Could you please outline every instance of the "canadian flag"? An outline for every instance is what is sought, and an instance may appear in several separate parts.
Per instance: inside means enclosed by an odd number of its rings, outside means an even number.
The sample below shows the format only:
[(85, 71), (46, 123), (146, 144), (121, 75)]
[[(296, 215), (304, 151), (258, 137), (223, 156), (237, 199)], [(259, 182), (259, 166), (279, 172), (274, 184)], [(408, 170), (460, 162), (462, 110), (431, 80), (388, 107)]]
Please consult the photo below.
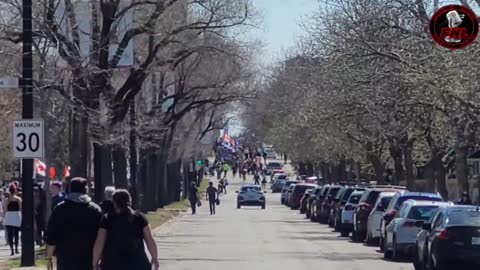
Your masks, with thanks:
[(68, 177), (70, 176), (70, 172), (71, 168), (70, 166), (65, 166), (64, 171), (64, 177)]
[(45, 163), (44, 163), (38, 159), (35, 159), (34, 162), (34, 175), (38, 175), (37, 174), (44, 177), (46, 176), (46, 167)]

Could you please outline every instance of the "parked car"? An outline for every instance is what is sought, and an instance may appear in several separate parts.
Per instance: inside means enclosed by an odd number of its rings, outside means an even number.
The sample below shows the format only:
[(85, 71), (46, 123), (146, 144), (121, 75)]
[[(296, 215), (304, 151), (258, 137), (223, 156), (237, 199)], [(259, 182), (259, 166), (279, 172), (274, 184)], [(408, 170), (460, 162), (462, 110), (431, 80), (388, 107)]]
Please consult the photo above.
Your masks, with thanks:
[(299, 182), (297, 181), (291, 180), (287, 180), (282, 188), (281, 193), (281, 202), (282, 204), (286, 204), (287, 196), (287, 192), (290, 186), (291, 185)]
[(269, 159), (274, 159), (276, 158), (276, 154), (272, 148), (270, 148), (266, 147), (268, 148), (264, 148), (264, 152), (266, 153), (266, 157)]
[(280, 162), (274, 161), (270, 162), (268, 162), (266, 166), (266, 173), (267, 175), (271, 175), (272, 174), (274, 170), (282, 169), (283, 167), (283, 166)]
[(300, 183), (296, 183), (291, 185), (290, 186), (288, 189), (286, 193), (286, 206), (290, 207), (290, 204), (292, 192), (294, 188), (297, 184), (301, 184)]
[(322, 188), (322, 186), (316, 186), (318, 187), (314, 188), (311, 194), (308, 198), (306, 204), (307, 207), (306, 212), (306, 218), (310, 219), (312, 204), (313, 203), (316, 197), (321, 192)]
[(368, 218), (367, 224), (367, 228), (366, 245), (373, 245), (379, 242), (381, 232), (381, 221), (386, 208), (391, 200), (395, 194), (395, 192), (381, 192)]
[(273, 181), (273, 184), (271, 185), (272, 193), (276, 193), (281, 192), (283, 187), (286, 183), (288, 179), (287, 175), (285, 174), (276, 174)]
[(415, 244), (417, 235), (420, 231), (424, 222), (429, 220), (436, 212), (440, 206), (451, 205), (453, 204), (448, 202), (428, 201), (407, 200), (402, 204), (394, 218), (386, 228), (386, 234), (384, 250), (384, 257), (387, 258), (397, 259), (401, 255), (407, 254), (411, 255)]
[(240, 208), (239, 209), (243, 206), (261, 206), (262, 209), (265, 209), (266, 205), (266, 201), (264, 193), (259, 185), (243, 185), (240, 189), (240, 191), (236, 191), (237, 194), (238, 192), (237, 199), (237, 208)]
[(297, 183), (299, 184), (295, 184), (292, 190), (289, 201), (289, 205), (292, 210), (296, 210), (300, 208), (300, 201), (306, 190), (315, 188), (318, 185), (313, 184), (303, 183)]
[(360, 199), (365, 191), (364, 190), (360, 190), (358, 191), (354, 191), (350, 196), (347, 201), (347, 202), (341, 212), (341, 229), (340, 227), (341, 236), (345, 237), (349, 235), (353, 230), (353, 215), (354, 211), (358, 205)]
[(379, 196), (383, 192), (394, 192), (397, 190), (390, 188), (381, 188), (376, 187), (372, 188), (368, 188), (364, 193), (361, 198), (357, 207), (354, 212), (354, 229), (352, 235), (354, 241), (362, 241), (366, 238), (367, 226), (368, 217), (373, 207)]
[(381, 233), (379, 241), (380, 248), (383, 252), (385, 235), (386, 234), (385, 229), (396, 214), (398, 210), (402, 203), (409, 199), (420, 200), (439, 201), (443, 201), (443, 199), (439, 193), (417, 192), (413, 192), (405, 190), (400, 190), (396, 192), (396, 193), (389, 203), (381, 221), (380, 230), (381, 228)]
[(321, 207), (322, 202), (324, 199), (330, 187), (329, 183), (325, 185), (323, 185), (321, 190), (317, 195), (312, 203), (310, 208), (311, 210), (310, 219), (315, 222), (319, 221), (319, 211)]
[(306, 212), (307, 208), (307, 203), (308, 199), (312, 193), (314, 189), (312, 188), (313, 189), (309, 189), (305, 190), (305, 191), (300, 201), (300, 206), (299, 208), (300, 214), (304, 214)]
[[(341, 188), (341, 186), (337, 185), (332, 185), (328, 190), (326, 194), (324, 199), (321, 204), (319, 216), (319, 221), (324, 224), (330, 224), (329, 217), (330, 219), (330, 211), (332, 208), (334, 199), (336, 195)], [(332, 224), (333, 226), (333, 221)]]
[(336, 231), (340, 231), (342, 223), (341, 214), (342, 209), (343, 209), (347, 202), (351, 194), (355, 191), (362, 191), (366, 189), (362, 188), (349, 186), (346, 186), (341, 188), (336, 197), (334, 201), (334, 204), (331, 211), (332, 215), (331, 220), (333, 220), (333, 226), (335, 230)]
[(472, 265), (472, 269), (479, 269), (480, 265), (480, 210), (478, 206), (470, 206), (450, 205), (440, 207), (435, 215), (427, 222), (422, 225), (422, 231), (417, 235), (416, 242), (414, 249), (413, 262), (416, 270), (423, 269), (435, 269), (439, 270), (458, 269), (467, 269), (461, 264)]
[(270, 176), (271, 181), (273, 184), (274, 179), (277, 174), (284, 174), (286, 175), (285, 171), (282, 169), (275, 169)]
[(319, 178), (315, 176), (310, 176), (312, 177), (307, 177), (303, 180), (305, 183), (318, 184), (319, 182)]

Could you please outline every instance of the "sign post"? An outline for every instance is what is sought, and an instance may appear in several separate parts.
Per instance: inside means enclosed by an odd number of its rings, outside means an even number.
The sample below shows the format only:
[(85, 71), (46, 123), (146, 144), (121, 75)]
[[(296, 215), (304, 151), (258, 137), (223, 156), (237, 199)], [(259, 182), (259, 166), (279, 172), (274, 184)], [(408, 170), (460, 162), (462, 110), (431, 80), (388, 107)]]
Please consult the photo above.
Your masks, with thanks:
[[(31, 157), (22, 159), (22, 217), (21, 240), (22, 247), (21, 262), (21, 267), (29, 267), (35, 265), (34, 221), (33, 183), (33, 160)], [(22, 0), (22, 42), (23, 46), (22, 63), (22, 119), (33, 119), (33, 67), (32, 46), (33, 42), (32, 23), (32, 0)], [(34, 139), (32, 136), (32, 148), (35, 149)], [(20, 144), (22, 142), (23, 137), (20, 137)], [(20, 149), (22, 149), (23, 144), (21, 144)], [(25, 140), (30, 139), (26, 137)]]

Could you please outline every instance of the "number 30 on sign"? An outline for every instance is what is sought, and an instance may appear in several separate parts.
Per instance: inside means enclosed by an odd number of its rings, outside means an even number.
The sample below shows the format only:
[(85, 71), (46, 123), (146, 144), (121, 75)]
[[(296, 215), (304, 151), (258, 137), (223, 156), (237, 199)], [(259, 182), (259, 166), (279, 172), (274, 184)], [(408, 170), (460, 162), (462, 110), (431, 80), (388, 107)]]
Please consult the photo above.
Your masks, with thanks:
[(44, 158), (44, 124), (42, 119), (25, 119), (23, 120), (18, 120), (13, 122), (13, 137), (12, 135), (13, 143), (13, 148), (12, 150), (14, 158)]

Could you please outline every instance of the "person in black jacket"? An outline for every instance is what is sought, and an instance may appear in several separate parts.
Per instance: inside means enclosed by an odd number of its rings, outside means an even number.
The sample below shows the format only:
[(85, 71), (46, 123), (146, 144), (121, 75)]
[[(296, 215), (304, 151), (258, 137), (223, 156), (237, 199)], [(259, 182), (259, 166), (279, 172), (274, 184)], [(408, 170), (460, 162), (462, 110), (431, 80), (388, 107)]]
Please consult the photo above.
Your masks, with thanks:
[(48, 223), (46, 236), (48, 262), (51, 264), (55, 253), (57, 260), (57, 270), (92, 270), (93, 249), (102, 216), (101, 208), (97, 204), (93, 203), (87, 193), (88, 189), (87, 184), (87, 180), (83, 178), (73, 178), (70, 183), (69, 190), (66, 200), (57, 205), (50, 218)]
[(469, 197), (469, 196), (468, 192), (463, 192), (461, 199), (455, 204), (460, 205), (472, 205), (472, 203)]
[(115, 191), (115, 187), (111, 186), (106, 186), (105, 189), (104, 193), (105, 199), (100, 205), (100, 206), (102, 209), (103, 214), (112, 214), (114, 211), (114, 205), (112, 200), (113, 194)]

